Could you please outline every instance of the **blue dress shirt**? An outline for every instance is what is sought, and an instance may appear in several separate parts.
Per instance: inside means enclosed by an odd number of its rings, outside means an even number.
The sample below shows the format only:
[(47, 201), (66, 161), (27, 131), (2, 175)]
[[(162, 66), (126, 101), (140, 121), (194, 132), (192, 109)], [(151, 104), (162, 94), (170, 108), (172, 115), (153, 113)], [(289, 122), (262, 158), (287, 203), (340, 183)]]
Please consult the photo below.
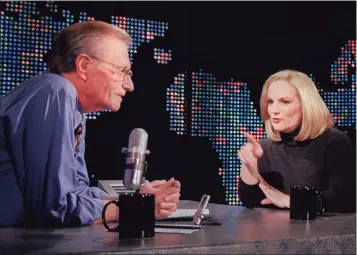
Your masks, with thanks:
[(60, 75), (48, 72), (44, 72), (24, 82), (0, 99), (0, 222), (0, 226), (9, 226), (23, 224), (52, 226), (57, 225), (79, 225), (90, 224), (101, 216), (104, 202), (103, 198), (109, 195), (95, 187), (89, 187), (89, 178), (84, 158), (86, 117), (81, 108), (75, 88), (72, 83)]

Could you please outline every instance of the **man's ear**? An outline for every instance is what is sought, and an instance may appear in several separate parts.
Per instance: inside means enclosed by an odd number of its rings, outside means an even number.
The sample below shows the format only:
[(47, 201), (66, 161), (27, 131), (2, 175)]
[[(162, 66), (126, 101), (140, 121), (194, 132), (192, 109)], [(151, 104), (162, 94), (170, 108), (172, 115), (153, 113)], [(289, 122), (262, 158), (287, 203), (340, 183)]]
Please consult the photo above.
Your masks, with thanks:
[(88, 72), (89, 64), (90, 57), (86, 54), (80, 54), (76, 59), (76, 71), (80, 78), (81, 78), (85, 81), (87, 80), (87, 76)]

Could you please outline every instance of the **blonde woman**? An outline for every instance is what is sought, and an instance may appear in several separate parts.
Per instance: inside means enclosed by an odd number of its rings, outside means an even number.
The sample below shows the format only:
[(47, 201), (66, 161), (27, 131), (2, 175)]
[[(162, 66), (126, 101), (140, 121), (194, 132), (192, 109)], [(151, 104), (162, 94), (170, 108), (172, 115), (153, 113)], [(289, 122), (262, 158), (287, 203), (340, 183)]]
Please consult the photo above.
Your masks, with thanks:
[(356, 192), (355, 175), (356, 170), (355, 163), (355, 157), (349, 136), (333, 127), (334, 121), (326, 105), (320, 96), (314, 83), (306, 74), (291, 70), (284, 70), (271, 75), (263, 86), (260, 102), (261, 116), (265, 123), (265, 127), (268, 138), (257, 142), (251, 134), (246, 134), (248, 141), (237, 153), (242, 163), (239, 190), (240, 199), (245, 206), (250, 207), (269, 205), (280, 208), (290, 208), (289, 188), (296, 185), (313, 186), (323, 192), (325, 199), (325, 211), (336, 212), (350, 212), (356, 210), (355, 197)]

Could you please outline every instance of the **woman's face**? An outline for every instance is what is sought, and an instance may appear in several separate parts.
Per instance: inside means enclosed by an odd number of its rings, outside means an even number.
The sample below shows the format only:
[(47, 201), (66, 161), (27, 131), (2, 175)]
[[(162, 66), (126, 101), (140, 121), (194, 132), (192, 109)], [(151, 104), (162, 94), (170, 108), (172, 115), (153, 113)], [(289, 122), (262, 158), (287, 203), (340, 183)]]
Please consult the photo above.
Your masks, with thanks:
[(292, 131), (300, 125), (302, 121), (302, 112), (300, 98), (299, 98), (297, 90), (285, 80), (279, 80), (270, 84), (267, 95), (268, 105), (268, 112), (272, 126), (276, 131), (283, 132), (287, 133)]

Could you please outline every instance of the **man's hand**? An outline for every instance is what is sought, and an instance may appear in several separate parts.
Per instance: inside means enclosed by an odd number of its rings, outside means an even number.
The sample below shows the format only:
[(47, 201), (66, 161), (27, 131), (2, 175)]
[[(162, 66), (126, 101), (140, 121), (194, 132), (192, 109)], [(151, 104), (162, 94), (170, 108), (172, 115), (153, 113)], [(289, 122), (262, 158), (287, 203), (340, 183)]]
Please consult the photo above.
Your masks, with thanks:
[(172, 213), (176, 211), (179, 200), (180, 194), (181, 183), (173, 178), (168, 181), (164, 180), (156, 180), (144, 185), (140, 191), (141, 194), (146, 193), (151, 194), (155, 194), (156, 209), (155, 213), (156, 217), (169, 217)]
[(273, 204), (281, 208), (290, 208), (290, 196), (281, 192), (268, 184), (262, 177), (259, 173), (258, 176), (259, 186), (265, 195), (267, 197), (261, 201), (261, 205)]

